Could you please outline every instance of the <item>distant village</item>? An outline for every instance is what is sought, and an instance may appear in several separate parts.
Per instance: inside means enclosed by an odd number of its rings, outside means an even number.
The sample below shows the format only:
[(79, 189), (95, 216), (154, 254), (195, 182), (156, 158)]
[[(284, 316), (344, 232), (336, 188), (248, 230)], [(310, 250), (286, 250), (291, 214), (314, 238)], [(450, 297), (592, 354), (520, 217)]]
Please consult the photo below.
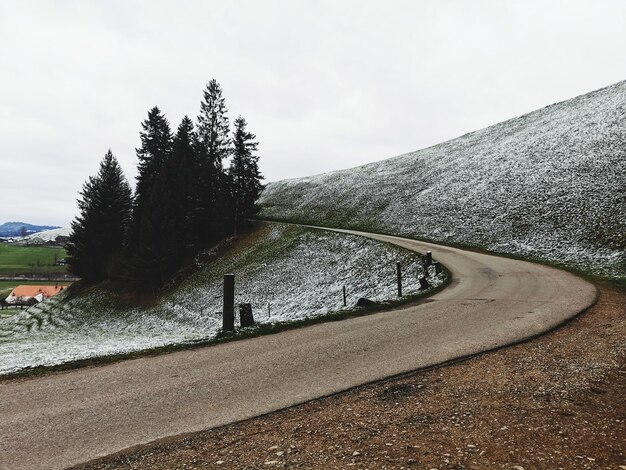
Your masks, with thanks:
[[(64, 248), (69, 238), (70, 228), (53, 228), (49, 230), (34, 231), (39, 227), (25, 224), (21, 227), (14, 227), (17, 223), (6, 223), (1, 226), (0, 247), (6, 258), (0, 258), (0, 282), (4, 283), (6, 289), (0, 289), (0, 309), (18, 308), (24, 309), (43, 301), (58, 294), (68, 287), (71, 282), (77, 280), (68, 273), (61, 267), (66, 265), (65, 251), (59, 248)], [(45, 260), (35, 253), (30, 260), (27, 255), (16, 255), (16, 253), (29, 252), (42, 249), (55, 251), (46, 255)], [(7, 296), (7, 289), (11, 289)]]

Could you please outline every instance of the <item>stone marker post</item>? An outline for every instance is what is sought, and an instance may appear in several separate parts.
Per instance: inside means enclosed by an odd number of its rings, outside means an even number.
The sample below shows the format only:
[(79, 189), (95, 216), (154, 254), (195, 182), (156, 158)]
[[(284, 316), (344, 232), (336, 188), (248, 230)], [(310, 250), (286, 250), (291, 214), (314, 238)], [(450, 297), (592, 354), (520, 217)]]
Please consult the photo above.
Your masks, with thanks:
[(239, 303), (240, 324), (242, 328), (250, 327), (255, 325), (255, 323), (252, 311), (252, 307), (250, 303), (244, 303), (240, 304)]
[(435, 274), (440, 274), (442, 271), (441, 264), (438, 262), (433, 262), (433, 265), (435, 270)]

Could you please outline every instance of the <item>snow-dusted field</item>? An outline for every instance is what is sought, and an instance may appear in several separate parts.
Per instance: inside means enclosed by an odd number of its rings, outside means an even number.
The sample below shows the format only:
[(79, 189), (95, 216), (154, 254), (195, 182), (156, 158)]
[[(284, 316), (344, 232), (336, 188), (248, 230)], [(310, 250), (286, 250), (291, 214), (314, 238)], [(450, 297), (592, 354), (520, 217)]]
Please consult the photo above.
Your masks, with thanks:
[(29, 235), (22, 240), (31, 244), (40, 244), (56, 240), (56, 238), (60, 236), (65, 237), (69, 237), (71, 230), (70, 228), (57, 228), (59, 229), (48, 230), (36, 233)]
[(69, 237), (71, 230), (70, 228), (58, 228), (34, 233), (23, 237), (4, 237), (5, 240), (16, 243), (34, 245), (45, 244), (52, 241), (55, 241), (57, 237)]
[(457, 138), (435, 146), (357, 168), (269, 184), (261, 197), (262, 216), (305, 223), (363, 229), (479, 246), (495, 251), (530, 256), (581, 267), (607, 277), (626, 278), (626, 81)]
[[(221, 327), (221, 294), (223, 273), (236, 274), (236, 303), (251, 302), (256, 321), (263, 322), (290, 321), (343, 309), (342, 286), (347, 286), (349, 306), (353, 306), (359, 297), (381, 300), (396, 298), (395, 263), (401, 261), (404, 272), (404, 294), (416, 293), (421, 267), (414, 253), (386, 244), (360, 237), (279, 225), (263, 224), (258, 231), (235, 244), (226, 254), (197, 273), (183, 285), (160, 300), (156, 306), (148, 308), (122, 308), (111, 294), (98, 290), (78, 298), (69, 299), (63, 294), (8, 318), (0, 319), (0, 374), (11, 373), (27, 367), (57, 364), (74, 360), (210, 339), (216, 335)], [(431, 283), (437, 285), (444, 281), (440, 276)]]

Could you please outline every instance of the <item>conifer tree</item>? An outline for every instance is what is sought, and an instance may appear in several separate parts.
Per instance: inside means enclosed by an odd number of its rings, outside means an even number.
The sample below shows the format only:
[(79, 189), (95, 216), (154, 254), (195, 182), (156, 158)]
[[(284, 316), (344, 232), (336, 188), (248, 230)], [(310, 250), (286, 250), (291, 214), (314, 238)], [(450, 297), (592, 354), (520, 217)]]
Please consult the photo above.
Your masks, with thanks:
[(90, 284), (109, 279), (116, 273), (112, 272), (118, 268), (118, 258), (121, 254), (130, 221), (132, 204), (132, 195), (130, 187), (116, 159), (110, 149), (104, 156), (97, 174), (89, 178), (84, 184), (78, 202), (79, 214), (71, 225), (72, 230), (67, 247), (69, 270)]
[(148, 118), (142, 124), (142, 132), (140, 133), (141, 147), (135, 150), (139, 161), (138, 166), (138, 173), (136, 187), (136, 203), (140, 205), (143, 197), (148, 195), (150, 189), (153, 185), (157, 175), (162, 171), (171, 152), (172, 142), (172, 137), (169, 123), (158, 107), (154, 106), (148, 113)]
[(205, 155), (206, 160), (205, 164), (210, 164), (216, 169), (222, 171), (222, 162), (230, 153), (229, 121), (221, 86), (214, 78), (208, 84), (203, 94), (203, 100), (200, 106), (197, 129), (200, 146)]
[(230, 207), (233, 203), (230, 197), (229, 182), (223, 167), (223, 162), (230, 154), (229, 122), (221, 87), (216, 80), (212, 79), (208, 84), (204, 92), (197, 123), (198, 145), (198, 161), (200, 173), (199, 202), (199, 209), (202, 214), (200, 219), (201, 223), (198, 229), (199, 239), (203, 246), (210, 246), (231, 231), (232, 223)]
[(177, 257), (182, 259), (197, 252), (199, 245), (197, 229), (201, 215), (198, 210), (199, 200), (199, 170), (196, 152), (197, 146), (197, 138), (192, 121), (188, 116), (184, 116), (173, 139), (173, 148), (172, 155), (166, 166), (167, 183), (170, 188), (172, 208), (170, 218), (172, 234), (176, 241)]
[(153, 290), (161, 286), (171, 271), (172, 249), (173, 241), (168, 239), (168, 232), (165, 227), (172, 212), (171, 205), (171, 188), (168, 184), (167, 167), (172, 154), (172, 137), (168, 121), (158, 108), (154, 107), (148, 112), (148, 118), (142, 124), (141, 147), (136, 150), (139, 161), (131, 235), (128, 242), (129, 256), (132, 260), (132, 276), (140, 288)]
[(256, 214), (258, 210), (256, 203), (263, 187), (261, 183), (262, 177), (258, 165), (259, 157), (255, 154), (258, 148), (258, 144), (255, 140), (256, 136), (246, 130), (247, 122), (243, 117), (239, 116), (234, 123), (232, 157), (229, 174), (230, 173), (234, 202), (234, 226), (235, 232), (245, 226), (248, 218)]

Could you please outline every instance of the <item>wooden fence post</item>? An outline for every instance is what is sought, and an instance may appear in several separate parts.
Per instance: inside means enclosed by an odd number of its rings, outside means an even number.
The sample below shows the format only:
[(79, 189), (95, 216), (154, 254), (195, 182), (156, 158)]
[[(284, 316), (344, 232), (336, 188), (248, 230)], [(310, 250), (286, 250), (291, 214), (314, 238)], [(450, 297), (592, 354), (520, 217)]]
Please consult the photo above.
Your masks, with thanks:
[(397, 281), (398, 297), (402, 297), (402, 281), (401, 266), (400, 262), (397, 262), (396, 265)]
[(234, 274), (224, 274), (223, 299), (223, 331), (234, 331)]
[(343, 303), (344, 307), (347, 306), (347, 301), (346, 288), (347, 287), (343, 286)]

